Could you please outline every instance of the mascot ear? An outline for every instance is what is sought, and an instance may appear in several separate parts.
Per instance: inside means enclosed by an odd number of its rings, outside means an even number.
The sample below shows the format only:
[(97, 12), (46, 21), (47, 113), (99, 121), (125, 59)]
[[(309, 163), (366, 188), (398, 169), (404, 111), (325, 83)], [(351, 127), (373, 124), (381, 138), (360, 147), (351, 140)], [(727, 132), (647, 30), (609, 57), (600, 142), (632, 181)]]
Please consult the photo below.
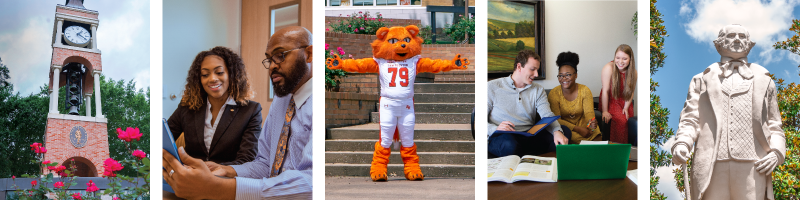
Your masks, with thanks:
[(386, 36), (389, 32), (389, 28), (383, 27), (381, 27), (377, 32), (376, 34), (378, 39), (380, 40), (384, 40)]
[(412, 36), (416, 37), (419, 32), (419, 28), (417, 26), (413, 25), (408, 25), (410, 26), (406, 26), (405, 28)]

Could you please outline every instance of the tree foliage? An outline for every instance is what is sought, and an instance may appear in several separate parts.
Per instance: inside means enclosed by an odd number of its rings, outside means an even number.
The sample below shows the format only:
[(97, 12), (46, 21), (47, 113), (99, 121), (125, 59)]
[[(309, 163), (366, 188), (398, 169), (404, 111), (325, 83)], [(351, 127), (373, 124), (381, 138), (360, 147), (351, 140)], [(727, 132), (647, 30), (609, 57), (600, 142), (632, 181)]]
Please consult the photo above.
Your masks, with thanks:
[[(32, 174), (40, 173), (38, 165), (28, 162), (35, 159), (29, 145), (35, 142), (43, 142), (47, 120), (47, 114), (49, 110), (49, 98), (47, 84), (41, 86), (39, 92), (25, 96), (13, 92), (13, 85), (0, 86), (0, 112), (6, 115), (0, 115), (0, 165), (0, 178), (7, 178), (13, 175)], [(115, 81), (100, 75), (102, 106), (103, 115), (108, 119), (108, 136), (110, 156), (116, 160), (121, 160), (131, 155), (125, 145), (130, 145), (131, 149), (140, 149), (149, 155), (150, 151), (149, 145), (150, 141), (149, 127), (150, 113), (150, 90), (136, 89), (135, 84), (132, 80), (127, 82), (123, 80)], [(117, 138), (116, 128), (125, 128), (128, 127), (139, 127), (143, 135), (140, 141), (136, 141), (126, 144)], [(60, 87), (59, 92), (59, 109), (64, 112), (65, 87)], [(127, 167), (118, 174), (129, 176), (137, 176), (133, 168)], [(89, 116), (94, 116), (95, 108), (94, 95), (90, 102), (93, 109)], [(85, 105), (80, 108), (80, 116), (85, 114)], [(0, 69), (0, 78), (3, 75)]]
[[(783, 164), (776, 167), (772, 174), (775, 199), (800, 199), (800, 99), (800, 85), (793, 83), (785, 84), (783, 79), (776, 79), (771, 73), (770, 75), (776, 83), (778, 92), (777, 96), (779, 109), (781, 114), (782, 125), (786, 138), (786, 150), (785, 161)], [(778, 41), (772, 46), (776, 49), (788, 50), (794, 54), (800, 55), (800, 24), (800, 20), (794, 19), (789, 30), (796, 34), (784, 41)]]
[[(658, 184), (660, 177), (656, 176), (656, 168), (669, 165), (671, 158), (670, 152), (659, 149), (674, 133), (668, 126), (668, 116), (671, 112), (660, 103), (660, 97), (655, 94), (658, 83), (650, 79), (650, 172), (650, 199), (663, 200), (667, 198), (656, 187)], [(663, 23), (662, 15), (656, 7), (657, 0), (650, 0), (650, 7), (650, 72), (651, 78), (657, 70), (663, 67), (666, 56), (663, 52), (665, 38), (669, 36)]]

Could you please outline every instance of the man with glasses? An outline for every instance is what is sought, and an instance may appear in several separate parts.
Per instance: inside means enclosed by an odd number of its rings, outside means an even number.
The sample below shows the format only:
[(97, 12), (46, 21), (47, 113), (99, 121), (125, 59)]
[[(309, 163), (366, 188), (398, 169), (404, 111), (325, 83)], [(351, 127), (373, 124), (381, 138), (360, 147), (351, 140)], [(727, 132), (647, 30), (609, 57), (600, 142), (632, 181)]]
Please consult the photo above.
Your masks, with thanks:
[[(262, 63), (270, 72), (275, 95), (261, 133), (258, 144), (258, 152), (255, 160), (241, 165), (222, 166), (212, 163), (205, 163), (201, 160), (189, 157), (181, 147), (178, 153), (186, 167), (177, 167), (169, 172), (163, 171), (164, 177), (175, 191), (176, 196), (189, 199), (258, 199), (269, 197), (311, 199), (312, 185), (312, 80), (312, 34), (303, 27), (295, 26), (278, 30), (269, 40), (265, 54), (266, 58)], [(164, 150), (163, 155), (165, 165), (180, 166), (180, 162)]]

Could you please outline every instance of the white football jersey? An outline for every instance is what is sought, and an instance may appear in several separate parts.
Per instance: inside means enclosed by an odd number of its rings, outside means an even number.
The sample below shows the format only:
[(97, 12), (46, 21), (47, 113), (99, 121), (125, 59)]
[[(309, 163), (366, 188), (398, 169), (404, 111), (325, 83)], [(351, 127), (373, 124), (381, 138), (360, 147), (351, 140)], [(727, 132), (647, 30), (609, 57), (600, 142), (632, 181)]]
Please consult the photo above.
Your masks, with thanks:
[(373, 58), (379, 66), (379, 73), (381, 88), (381, 97), (384, 97), (396, 99), (406, 99), (414, 97), (414, 82), (417, 74), (416, 69), (416, 64), (420, 58), (420, 54), (411, 58), (402, 61), (388, 60), (377, 58)]

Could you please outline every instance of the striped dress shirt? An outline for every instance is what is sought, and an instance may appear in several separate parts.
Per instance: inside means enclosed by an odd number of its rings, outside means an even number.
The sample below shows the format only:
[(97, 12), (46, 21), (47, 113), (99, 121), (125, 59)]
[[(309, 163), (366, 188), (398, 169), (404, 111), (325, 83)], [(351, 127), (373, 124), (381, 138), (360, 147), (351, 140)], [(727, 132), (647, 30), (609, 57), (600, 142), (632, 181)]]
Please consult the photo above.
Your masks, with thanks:
[[(241, 165), (231, 165), (237, 173), (236, 182), (236, 199), (264, 199), (268, 197), (272, 199), (311, 199), (312, 195), (312, 110), (311, 79), (294, 94), (289, 94), (283, 97), (275, 96), (270, 108), (269, 114), (264, 122), (258, 143), (258, 152), (255, 160)], [(296, 107), (295, 115), (291, 121), (291, 134), (289, 138), (282, 172), (276, 177), (270, 178), (272, 163), (275, 159), (275, 152), (280, 139), (281, 131), (285, 119), (285, 115), (290, 98), (295, 95)]]

